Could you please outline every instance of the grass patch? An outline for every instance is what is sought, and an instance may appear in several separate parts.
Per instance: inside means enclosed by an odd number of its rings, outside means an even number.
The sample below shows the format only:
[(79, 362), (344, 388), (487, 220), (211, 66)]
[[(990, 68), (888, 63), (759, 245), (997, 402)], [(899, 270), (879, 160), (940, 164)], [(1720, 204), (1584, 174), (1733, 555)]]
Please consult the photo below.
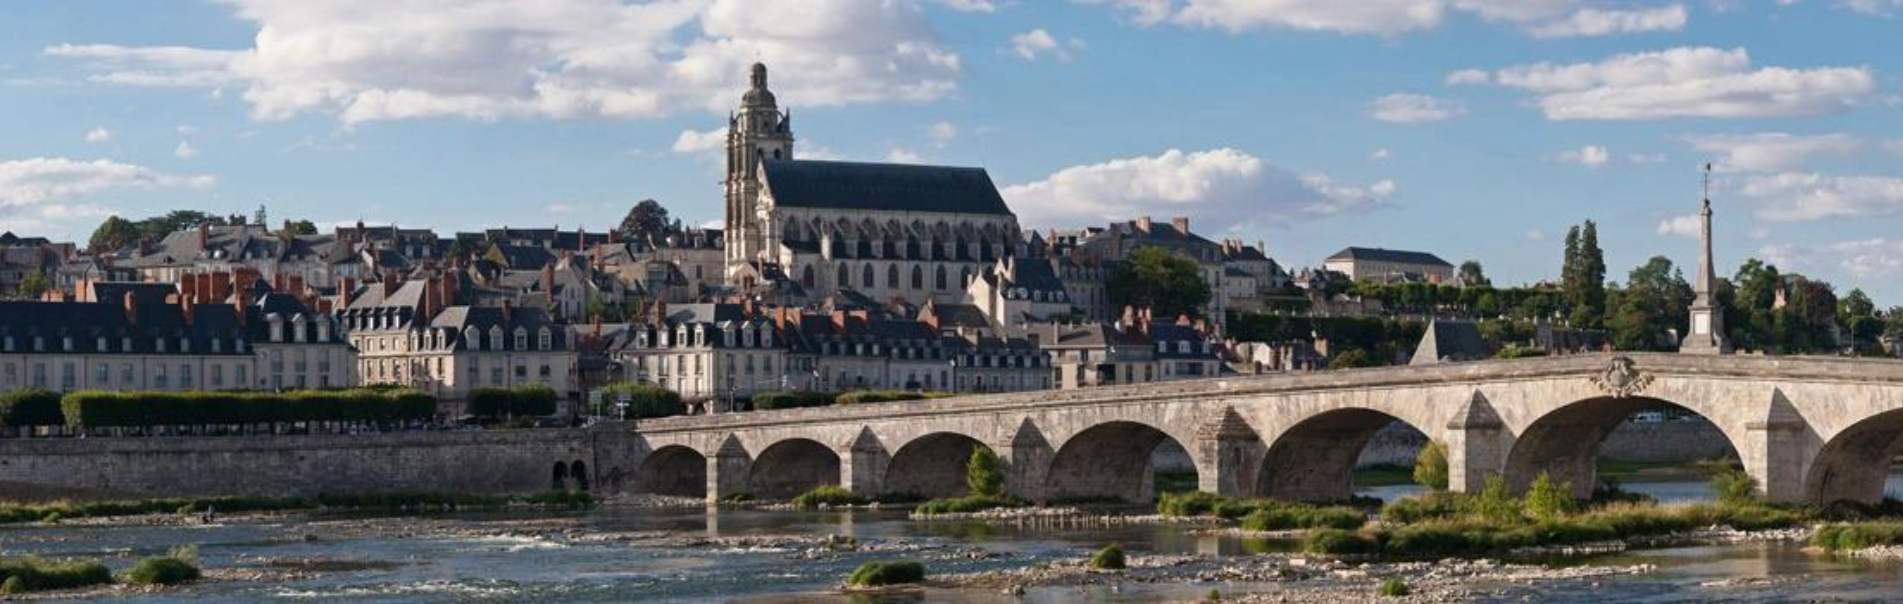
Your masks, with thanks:
[(1410, 594), (1411, 590), (1405, 581), (1397, 577), (1389, 577), (1381, 582), (1377, 589), (1377, 594), (1384, 597), (1403, 597)]
[(1126, 568), (1126, 561), (1124, 551), (1118, 546), (1113, 544), (1105, 547), (1098, 551), (1089, 559), (1089, 566), (1094, 569), (1107, 570), (1121, 570)]
[(595, 504), (595, 498), (590, 493), (582, 491), (553, 490), (531, 495), (523, 499), (523, 502), (535, 505), (576, 510), (583, 510), (592, 508)]
[(1816, 534), (1812, 537), (1811, 544), (1832, 552), (1850, 551), (1878, 546), (1903, 544), (1903, 522), (1893, 521), (1831, 524), (1819, 528)]
[(1358, 487), (1371, 487), (1415, 484), (1414, 476), (1414, 469), (1392, 464), (1379, 464), (1355, 469), (1352, 476), (1352, 483)]
[(1025, 503), (1013, 498), (997, 496), (972, 495), (963, 497), (934, 499), (923, 503), (914, 508), (914, 513), (925, 515), (936, 515), (960, 513), (974, 513), (993, 509), (1022, 507)]
[(126, 582), (135, 585), (174, 585), (194, 581), (200, 578), (201, 572), (199, 568), (196, 548), (191, 546), (173, 549), (167, 556), (148, 557), (137, 562), (126, 574)]
[(881, 562), (875, 561), (862, 564), (847, 578), (847, 585), (854, 587), (874, 587), (892, 585), (917, 583), (923, 581), (926, 573), (922, 564), (916, 561), (903, 560), (899, 561)]
[(1303, 541), (1303, 551), (1314, 553), (1339, 555), (1378, 554), (1382, 546), (1371, 535), (1349, 530), (1324, 528), (1310, 531)]
[(1154, 493), (1169, 493), (1192, 492), (1197, 490), (1199, 486), (1198, 476), (1194, 470), (1180, 471), (1154, 472)]
[(1166, 494), (1158, 499), (1158, 513), (1166, 516), (1189, 517), (1210, 515), (1232, 520), (1241, 519), (1243, 528), (1250, 530), (1280, 530), (1310, 528), (1356, 528), (1365, 522), (1365, 515), (1357, 509), (1341, 506), (1319, 506), (1311, 504), (1264, 499), (1238, 499), (1202, 492)]
[(792, 501), (793, 505), (800, 509), (814, 509), (823, 506), (837, 507), (841, 506), (862, 505), (868, 503), (867, 499), (839, 486), (827, 485), (814, 488), (796, 497)]
[(98, 561), (82, 560), (56, 560), (33, 557), (18, 558), (0, 558), (0, 592), (15, 594), (39, 591), (80, 588), (97, 585), (110, 584), (113, 580), (109, 569)]

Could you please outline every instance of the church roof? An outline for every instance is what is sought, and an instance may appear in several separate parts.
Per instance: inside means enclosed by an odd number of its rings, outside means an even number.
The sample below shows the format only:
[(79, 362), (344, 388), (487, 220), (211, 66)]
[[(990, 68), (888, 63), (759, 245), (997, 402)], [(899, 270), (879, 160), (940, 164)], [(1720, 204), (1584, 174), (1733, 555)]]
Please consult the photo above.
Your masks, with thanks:
[(856, 210), (994, 214), (1012, 214), (985, 170), (977, 168), (802, 160), (768, 160), (763, 167), (766, 185), (777, 206)]

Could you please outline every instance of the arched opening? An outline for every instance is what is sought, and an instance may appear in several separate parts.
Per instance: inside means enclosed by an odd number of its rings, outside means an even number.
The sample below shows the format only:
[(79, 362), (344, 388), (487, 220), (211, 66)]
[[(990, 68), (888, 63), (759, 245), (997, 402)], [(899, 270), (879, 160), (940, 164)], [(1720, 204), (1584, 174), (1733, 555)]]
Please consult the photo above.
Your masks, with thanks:
[(587, 492), (590, 489), (590, 480), (586, 465), (580, 460), (574, 460), (571, 465), (570, 475), (574, 482), (576, 490)]
[(560, 461), (556, 461), (553, 466), (550, 490), (566, 490), (569, 473), (568, 465)]
[(705, 497), (707, 482), (707, 461), (705, 456), (690, 447), (674, 445), (651, 452), (643, 461), (638, 470), (635, 492), (700, 498)]
[(929, 498), (962, 496), (969, 494), (966, 478), (967, 464), (974, 451), (986, 446), (976, 439), (957, 433), (941, 432), (927, 435), (911, 441), (894, 453), (887, 467), (883, 485), (887, 493), (913, 495)]
[(810, 290), (816, 288), (816, 274), (813, 266), (809, 265), (802, 270), (801, 285)]
[(756, 498), (771, 500), (789, 499), (816, 487), (840, 484), (841, 462), (837, 453), (823, 444), (807, 439), (788, 439), (776, 443), (763, 450), (753, 462), (749, 476), (749, 492)]
[(1135, 503), (1151, 502), (1157, 494), (1159, 474), (1171, 485), (1196, 484), (1195, 466), (1183, 445), (1159, 429), (1137, 422), (1115, 421), (1091, 427), (1070, 438), (1056, 453), (1046, 477), (1046, 493), (1051, 500), (1115, 499)]
[(1824, 504), (1845, 501), (1877, 503), (1886, 495), (1886, 485), (1895, 456), (1903, 450), (1903, 410), (1894, 410), (1872, 416), (1849, 426), (1833, 437), (1820, 448), (1805, 475), (1805, 497), (1810, 502)]
[(1351, 408), (1324, 412), (1305, 419), (1286, 430), (1268, 447), (1255, 484), (1256, 495), (1279, 499), (1307, 501), (1345, 501), (1356, 493), (1355, 479), (1357, 467), (1388, 469), (1410, 465), (1425, 439), (1420, 430), (1389, 414), (1368, 409)]
[(1606, 477), (1628, 490), (1645, 493), (1665, 502), (1709, 498), (1708, 476), (1692, 467), (1699, 462), (1738, 463), (1739, 455), (1729, 437), (1702, 415), (1672, 402), (1646, 397), (1611, 398), (1599, 397), (1568, 404), (1537, 419), (1516, 438), (1505, 465), (1505, 479), (1516, 492), (1524, 491), (1540, 473), (1546, 472), (1555, 483), (1571, 483), (1576, 498), (1587, 498), (1601, 482), (1601, 465), (1621, 470)]

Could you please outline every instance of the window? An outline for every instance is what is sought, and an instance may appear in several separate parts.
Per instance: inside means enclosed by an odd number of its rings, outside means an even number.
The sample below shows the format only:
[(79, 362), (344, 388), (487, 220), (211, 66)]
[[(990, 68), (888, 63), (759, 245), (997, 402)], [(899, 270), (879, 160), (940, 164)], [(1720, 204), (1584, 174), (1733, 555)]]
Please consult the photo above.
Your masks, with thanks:
[(167, 387), (168, 383), (167, 375), (165, 365), (161, 364), (153, 365), (153, 370), (151, 380), (154, 388), (163, 388)]
[(76, 369), (74, 363), (67, 361), (62, 364), (61, 371), (61, 385), (63, 390), (72, 390), (76, 385)]
[(180, 377), (179, 381), (181, 388), (189, 389), (193, 387), (193, 375), (192, 366), (187, 364), (180, 365)]
[(863, 267), (862, 274), (862, 285), (866, 288), (876, 287), (874, 266), (868, 264)]
[(222, 387), (224, 384), (223, 365), (214, 364), (210, 366), (209, 378), (209, 385), (214, 388)]
[(517, 380), (526, 380), (527, 376), (527, 364), (517, 364), (514, 368), (514, 375)]
[(122, 363), (121, 376), (121, 384), (125, 387), (131, 387), (136, 379), (133, 363)]
[(464, 337), (466, 349), (472, 351), (476, 351), (480, 350), (480, 338), (476, 329), (473, 327), (466, 327), (464, 331)]
[[(105, 363), (101, 363), (95, 366), (95, 385), (101, 387), (105, 387), (109, 385), (110, 377), (110, 366)], [(8, 383), (11, 384), (11, 375), (9, 375)], [(7, 367), (11, 369), (11, 364)]]
[(514, 350), (526, 350), (528, 346), (527, 336), (528, 338), (527, 329), (519, 327), (514, 330)]
[(552, 375), (551, 365), (544, 364), (539, 367), (539, 377), (541, 381), (548, 382)]
[(489, 332), (490, 343), (489, 346), (491, 350), (504, 350), (503, 334), (500, 326), (492, 326)]
[(935, 289), (944, 290), (948, 288), (947, 282), (948, 274), (944, 266), (941, 265), (936, 268), (935, 277)]
[(539, 331), (538, 336), (538, 350), (551, 350), (552, 335), (550, 329), (546, 327), (542, 327)]
[(900, 287), (900, 283), (899, 270), (896, 264), (888, 265), (887, 278), (887, 288), (896, 289)]
[(847, 265), (844, 263), (840, 263), (837, 268), (837, 276), (835, 282), (838, 287), (849, 287), (850, 283), (849, 279), (850, 275)]
[(924, 289), (924, 273), (922, 267), (914, 265), (911, 277), (911, 287), (915, 290)]

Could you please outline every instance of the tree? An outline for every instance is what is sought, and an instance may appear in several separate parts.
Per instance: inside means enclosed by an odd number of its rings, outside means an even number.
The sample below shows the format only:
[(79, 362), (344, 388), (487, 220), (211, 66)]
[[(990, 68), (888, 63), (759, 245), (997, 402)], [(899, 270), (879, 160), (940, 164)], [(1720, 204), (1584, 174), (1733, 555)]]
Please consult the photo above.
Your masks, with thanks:
[(1212, 293), (1195, 262), (1158, 247), (1143, 247), (1132, 252), (1126, 261), (1116, 265), (1106, 283), (1106, 293), (1114, 306), (1120, 308), (1126, 306), (1151, 309), (1153, 316), (1168, 320), (1179, 315), (1200, 316)]
[(997, 497), (1003, 494), (1004, 475), (999, 457), (986, 446), (975, 446), (967, 464), (967, 485), (972, 495), (986, 497)]
[(262, 204), (255, 210), (252, 220), (252, 223), (260, 226), (265, 226), (269, 224), (268, 219), (268, 214), (266, 206)]
[(1365, 350), (1356, 348), (1343, 351), (1329, 361), (1328, 369), (1332, 370), (1371, 367), (1376, 366)]
[(1555, 520), (1573, 511), (1575, 505), (1570, 482), (1555, 483), (1547, 472), (1542, 471), (1535, 479), (1529, 488), (1525, 500), (1525, 511), (1539, 520)]
[(622, 236), (629, 239), (661, 238), (673, 231), (667, 209), (653, 199), (644, 199), (633, 206), (619, 226), (619, 231)]
[(23, 299), (36, 300), (45, 292), (51, 288), (51, 284), (42, 271), (36, 269), (28, 271), (17, 287), (17, 295)]
[[(1583, 328), (1597, 328), (1603, 324), (1606, 309), (1605, 268), (1603, 253), (1598, 244), (1596, 223), (1588, 219), (1579, 230), (1576, 246), (1568, 256), (1573, 259), (1573, 269), (1569, 271), (1571, 278), (1565, 285), (1571, 309), (1570, 319), (1573, 326)], [(1569, 231), (1569, 244), (1572, 238)]]
[(1462, 285), (1470, 287), (1490, 284), (1489, 280), (1484, 276), (1482, 266), (1477, 260), (1468, 260), (1459, 265), (1457, 278)]
[(1616, 295), (1615, 311), (1607, 319), (1607, 326), (1611, 329), (1615, 345), (1626, 350), (1671, 350), (1674, 344), (1665, 336), (1673, 329), (1683, 327), (1689, 320), (1689, 307), (1694, 295), (1691, 287), (1668, 258), (1656, 256), (1629, 273), (1627, 286)]
[(318, 232), (317, 226), (310, 220), (299, 220), (286, 223), (291, 235), (297, 236), (304, 235), (316, 235)]
[(1416, 483), (1435, 491), (1445, 491), (1449, 483), (1449, 470), (1445, 447), (1440, 441), (1430, 441), (1418, 452), (1412, 476)]
[(93, 232), (88, 242), (88, 249), (95, 254), (105, 253), (120, 249), (137, 242), (141, 236), (141, 231), (138, 225), (129, 220), (113, 215), (104, 220)]

